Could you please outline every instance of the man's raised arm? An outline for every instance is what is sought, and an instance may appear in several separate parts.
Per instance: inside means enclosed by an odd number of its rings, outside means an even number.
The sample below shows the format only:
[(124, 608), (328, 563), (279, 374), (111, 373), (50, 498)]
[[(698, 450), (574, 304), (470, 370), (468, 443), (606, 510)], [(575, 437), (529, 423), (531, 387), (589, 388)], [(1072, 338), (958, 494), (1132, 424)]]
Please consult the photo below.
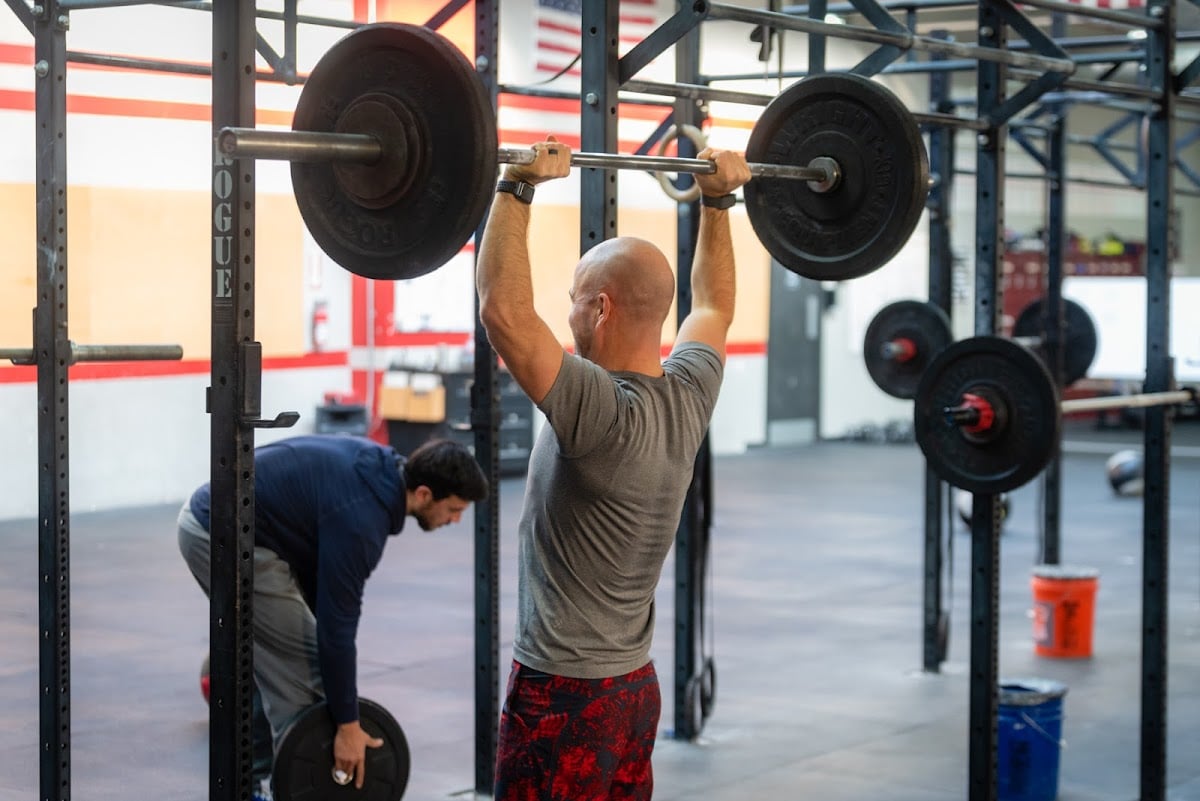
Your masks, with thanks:
[(751, 178), (744, 156), (734, 152), (705, 149), (697, 157), (712, 159), (717, 166), (717, 171), (710, 175), (697, 174), (695, 178), (702, 191), (701, 213), (697, 245), (691, 273), (692, 305), (690, 312), (679, 327), (676, 343), (691, 341), (707, 344), (715, 350), (724, 362), (727, 333), (733, 319), (735, 303), (735, 265), (728, 209), (733, 205), (733, 192)]
[(528, 243), (528, 234), (534, 185), (569, 173), (570, 149), (551, 138), (533, 147), (538, 158), (531, 165), (508, 165), (499, 184), (477, 254), (476, 279), (482, 321), (492, 346), (523, 390), (535, 403), (539, 403), (552, 387), (562, 363), (563, 350), (550, 328), (535, 311)]

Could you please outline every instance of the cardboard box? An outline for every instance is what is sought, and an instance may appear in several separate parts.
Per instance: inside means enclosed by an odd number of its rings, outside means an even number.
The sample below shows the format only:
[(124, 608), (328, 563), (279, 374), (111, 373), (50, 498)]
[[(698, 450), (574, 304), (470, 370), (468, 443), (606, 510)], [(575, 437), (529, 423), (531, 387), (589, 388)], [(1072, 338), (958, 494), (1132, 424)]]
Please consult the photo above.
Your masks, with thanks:
[(383, 385), (380, 389), (379, 400), (379, 413), (382, 418), (400, 420), (404, 419), (408, 409), (408, 401), (411, 391), (408, 387)]
[(404, 419), (411, 422), (442, 422), (445, 418), (445, 388), (441, 385), (425, 390), (420, 390), (409, 387), (408, 407)]
[(442, 422), (445, 418), (445, 389), (441, 382), (441, 377), (435, 374), (396, 371), (387, 373), (380, 388), (379, 403), (379, 414), (384, 419), (414, 422)]

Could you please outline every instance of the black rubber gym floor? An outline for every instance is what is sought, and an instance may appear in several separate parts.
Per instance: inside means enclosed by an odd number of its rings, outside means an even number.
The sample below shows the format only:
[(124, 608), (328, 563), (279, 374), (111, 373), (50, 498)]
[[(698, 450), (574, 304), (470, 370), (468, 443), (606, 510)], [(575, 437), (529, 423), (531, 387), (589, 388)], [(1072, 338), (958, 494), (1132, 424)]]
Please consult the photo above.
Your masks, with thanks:
[[(833, 442), (787, 450), (765, 449), (717, 459), (711, 621), (718, 677), (714, 713), (697, 743), (671, 739), (673, 560), (669, 558), (660, 587), (655, 658), (664, 681), (663, 723), (655, 756), (656, 799), (867, 801), (948, 801), (967, 798), (968, 754), (969, 536), (955, 523), (953, 593), (949, 660), (938, 674), (921, 671), (922, 459), (916, 446)], [(72, 528), (72, 798), (207, 800), (207, 709), (198, 690), (198, 669), (207, 646), (207, 604), (178, 556), (174, 505), (75, 515)], [(1141, 499), (1113, 497), (1102, 472), (1105, 456), (1135, 434), (1091, 436), (1087, 430), (1073, 432), (1064, 465), (1063, 563), (1100, 570), (1091, 660), (1039, 658), (1032, 648), (1030, 570), (1037, 552), (1037, 484), (1015, 492), (1002, 541), (1000, 667), (1003, 678), (1049, 678), (1066, 684), (1059, 801), (1130, 801), (1139, 795)], [(470, 797), (473, 784), (473, 675), (472, 528), (468, 522), (430, 534), (411, 530), (392, 543), (368, 588), (360, 636), (360, 692), (387, 706), (405, 727), (414, 759), (407, 799)], [(1172, 475), (1167, 787), (1169, 801), (1200, 801), (1200, 462), (1182, 425)], [(0, 522), (0, 779), (0, 799), (38, 798), (37, 534), (34, 520)], [(502, 664), (508, 664), (514, 610), (514, 524), (524, 484), (509, 478), (502, 487)]]

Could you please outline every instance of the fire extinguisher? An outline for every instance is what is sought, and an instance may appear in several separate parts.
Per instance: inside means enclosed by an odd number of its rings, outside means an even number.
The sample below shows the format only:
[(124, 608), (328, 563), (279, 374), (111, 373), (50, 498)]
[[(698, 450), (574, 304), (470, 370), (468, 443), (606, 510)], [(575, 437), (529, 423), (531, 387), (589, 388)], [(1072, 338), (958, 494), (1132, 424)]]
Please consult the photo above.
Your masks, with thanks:
[(329, 325), (327, 305), (325, 301), (319, 300), (314, 303), (311, 322), (311, 328), (312, 348), (313, 352), (324, 352), (328, 344)]

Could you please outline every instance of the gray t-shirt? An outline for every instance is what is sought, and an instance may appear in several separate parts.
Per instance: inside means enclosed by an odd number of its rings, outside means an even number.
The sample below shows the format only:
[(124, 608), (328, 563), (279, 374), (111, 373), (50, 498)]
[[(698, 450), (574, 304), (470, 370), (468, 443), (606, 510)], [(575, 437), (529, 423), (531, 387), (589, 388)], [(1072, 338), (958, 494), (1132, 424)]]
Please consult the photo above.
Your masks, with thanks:
[(548, 419), (532, 450), (523, 512), (519, 529), (519, 604), (514, 659), (534, 669), (568, 677), (601, 678), (628, 673), (647, 664), (655, 619), (654, 594), (666, 554), (672, 545), (695, 459), (715, 406), (724, 369), (718, 354), (707, 345), (693, 342), (679, 344), (663, 364), (665, 375), (656, 378), (636, 373), (611, 373), (583, 358), (566, 354), (554, 385), (539, 406)]

